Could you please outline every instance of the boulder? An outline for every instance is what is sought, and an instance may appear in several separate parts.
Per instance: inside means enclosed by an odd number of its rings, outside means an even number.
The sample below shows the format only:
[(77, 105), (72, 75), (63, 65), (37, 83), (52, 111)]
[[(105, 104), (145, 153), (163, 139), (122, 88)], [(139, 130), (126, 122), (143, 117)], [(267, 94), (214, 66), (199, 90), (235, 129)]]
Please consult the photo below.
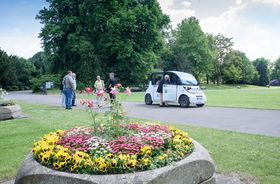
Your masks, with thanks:
[(0, 106), (0, 120), (13, 119), (18, 117), (21, 116), (21, 107), (18, 105), (14, 105), (10, 106)]

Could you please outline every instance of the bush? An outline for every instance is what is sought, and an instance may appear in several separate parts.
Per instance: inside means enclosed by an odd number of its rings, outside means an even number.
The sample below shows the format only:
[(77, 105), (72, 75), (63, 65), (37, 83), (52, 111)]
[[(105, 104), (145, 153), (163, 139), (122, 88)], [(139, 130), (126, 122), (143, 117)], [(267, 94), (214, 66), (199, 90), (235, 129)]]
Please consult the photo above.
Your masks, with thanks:
[(6, 90), (7, 89), (9, 91), (18, 91), (19, 89), (19, 87), (17, 86), (7, 86)]
[(47, 75), (43, 75), (37, 78), (34, 78), (30, 80), (31, 84), (32, 84), (31, 89), (32, 87), (32, 93), (40, 91), (40, 86), (41, 86), (46, 82), (50, 82), (48, 81), (54, 82), (54, 86), (57, 87), (59, 87), (61, 82), (61, 75), (59, 74), (45, 74)]

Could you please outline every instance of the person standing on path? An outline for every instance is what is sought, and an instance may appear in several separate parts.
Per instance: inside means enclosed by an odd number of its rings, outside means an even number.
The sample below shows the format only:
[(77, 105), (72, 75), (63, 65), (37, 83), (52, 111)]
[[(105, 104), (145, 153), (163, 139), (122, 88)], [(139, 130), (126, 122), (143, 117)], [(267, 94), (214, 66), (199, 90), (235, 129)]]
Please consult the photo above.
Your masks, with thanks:
[(157, 91), (160, 95), (160, 107), (163, 107), (164, 106), (163, 97), (163, 85), (166, 84), (170, 84), (170, 79), (169, 75), (165, 75), (164, 78), (165, 79), (162, 79), (159, 83), (159, 87), (158, 85)]
[(70, 109), (72, 109), (72, 105), (73, 91), (75, 86), (74, 85), (74, 81), (72, 77), (72, 71), (68, 71), (67, 73), (68, 73), (63, 79), (63, 92), (65, 96), (65, 108), (69, 110)]
[(72, 106), (76, 106), (75, 103), (76, 97), (76, 93), (75, 92), (77, 84), (76, 83), (76, 74), (74, 73), (72, 73), (72, 77), (74, 82), (73, 95), (72, 102)]
[(96, 98), (98, 107), (101, 107), (102, 98), (104, 94), (104, 81), (100, 79), (100, 76), (97, 76), (97, 80), (95, 81), (94, 86), (96, 90)]
[(117, 81), (114, 76), (114, 73), (109, 73), (109, 80), (107, 88), (107, 90), (106, 90), (109, 94), (111, 102), (112, 103), (115, 101), (116, 97), (116, 95), (112, 93), (112, 89), (113, 91), (112, 87), (113, 89), (117, 83)]

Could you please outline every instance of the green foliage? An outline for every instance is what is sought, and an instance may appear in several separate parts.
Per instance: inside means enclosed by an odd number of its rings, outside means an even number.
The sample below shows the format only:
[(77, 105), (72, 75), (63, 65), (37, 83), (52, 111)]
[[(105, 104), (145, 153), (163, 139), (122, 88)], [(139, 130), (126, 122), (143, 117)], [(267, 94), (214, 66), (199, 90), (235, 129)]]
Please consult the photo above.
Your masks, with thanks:
[[(228, 38), (222, 35), (223, 34), (214, 35), (210, 34), (209, 36), (208, 34), (208, 42), (210, 46), (210, 48), (213, 54), (213, 70), (211, 71), (209, 76), (213, 82), (219, 84), (222, 82), (223, 68), (223, 64), (225, 59), (227, 55), (232, 49), (233, 44), (232, 39), (233, 38)], [(232, 71), (233, 70), (238, 73), (236, 70), (236, 68), (232, 67)], [(237, 78), (241, 78), (239, 76), (235, 76), (235, 81)], [(230, 73), (232, 72), (226, 71)]]
[(173, 33), (173, 37), (170, 41), (170, 50), (166, 49), (164, 53), (163, 58), (167, 60), (162, 67), (166, 70), (176, 70), (188, 72), (193, 74), (197, 77), (204, 75), (210, 71), (212, 67), (212, 63), (213, 55), (209, 47), (206, 35), (204, 33), (201, 29), (199, 22), (195, 17), (191, 17), (182, 21), (179, 25), (177, 29)]
[(4, 51), (0, 50), (0, 86), (8, 90), (20, 90), (28, 88), (30, 84), (30, 80), (35, 74), (35, 70), (36, 70), (33, 64), (28, 60), (14, 56), (13, 55), (9, 56)]
[(162, 42), (161, 31), (169, 21), (168, 17), (163, 14), (156, 0), (144, 1), (125, 0), (121, 1), (114, 0), (110, 1), (90, 0), (83, 0), (79, 1), (73, 0), (48, 0), (49, 6), (42, 9), (37, 17), (44, 26), (40, 35), (44, 45), (47, 60), (50, 66), (50, 71), (54, 73), (61, 73), (70, 69), (78, 73), (79, 79), (86, 84), (89, 80), (94, 80), (96, 75), (103, 77), (110, 72), (115, 72), (123, 84), (132, 84), (136, 85), (144, 81), (151, 70), (157, 59), (157, 53), (161, 50)]
[(276, 79), (280, 80), (280, 58), (279, 58), (275, 61), (274, 65), (274, 69), (273, 67), (271, 79)]
[(254, 73), (255, 71), (252, 64), (246, 56), (245, 53), (243, 53), (239, 51), (231, 50), (226, 56), (224, 60), (223, 67), (223, 78), (224, 82), (229, 84), (236, 83), (245, 83), (250, 84), (254, 76)]
[(57, 74), (47, 74), (36, 78), (34, 78), (31, 80), (30, 81), (32, 85), (32, 90), (33, 92), (37, 92), (40, 91), (40, 87), (46, 82), (54, 82), (55, 87), (59, 87), (61, 82), (61, 75)]
[(30, 58), (29, 59), (30, 62), (33, 63), (36, 69), (36, 75), (39, 75), (46, 74), (47, 70), (47, 63), (46, 58), (44, 52), (38, 52), (35, 54)]
[(259, 58), (254, 61), (253, 62), (254, 68), (255, 66), (257, 73), (258, 71), (258, 75), (254, 80), (254, 82), (256, 85), (265, 86), (269, 84), (269, 75), (268, 64), (268, 60), (267, 60), (263, 58)]

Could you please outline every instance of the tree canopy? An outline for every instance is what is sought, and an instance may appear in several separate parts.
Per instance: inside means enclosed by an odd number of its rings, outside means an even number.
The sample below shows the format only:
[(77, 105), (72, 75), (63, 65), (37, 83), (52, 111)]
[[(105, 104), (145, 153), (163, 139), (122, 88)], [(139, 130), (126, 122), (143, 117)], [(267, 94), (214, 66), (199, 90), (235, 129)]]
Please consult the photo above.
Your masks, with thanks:
[(109, 72), (115, 72), (122, 82), (129, 84), (138, 84), (144, 81), (157, 60), (157, 55), (162, 47), (162, 34), (161, 30), (168, 24), (169, 20), (168, 16), (163, 14), (156, 0), (134, 1), (136, 0), (112, 0), (108, 1), (92, 0), (47, 0), (49, 6), (42, 9), (37, 17), (44, 26), (40, 34), (44, 44), (47, 60), (50, 66), (50, 71), (54, 73), (60, 73), (70, 69), (74, 70), (80, 75), (79, 80), (86, 82), (94, 79), (97, 74), (103, 76)]

